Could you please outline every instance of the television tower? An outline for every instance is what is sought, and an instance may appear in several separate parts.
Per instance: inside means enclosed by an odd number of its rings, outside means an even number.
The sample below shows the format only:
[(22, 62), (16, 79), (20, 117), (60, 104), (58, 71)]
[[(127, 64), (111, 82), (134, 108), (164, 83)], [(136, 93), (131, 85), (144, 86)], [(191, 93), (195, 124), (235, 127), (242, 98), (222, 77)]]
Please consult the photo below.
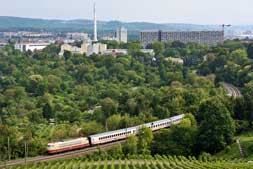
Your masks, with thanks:
[(96, 42), (98, 41), (97, 36), (97, 23), (96, 10), (96, 4), (94, 1), (94, 12), (93, 10), (94, 14), (94, 37), (93, 41)]

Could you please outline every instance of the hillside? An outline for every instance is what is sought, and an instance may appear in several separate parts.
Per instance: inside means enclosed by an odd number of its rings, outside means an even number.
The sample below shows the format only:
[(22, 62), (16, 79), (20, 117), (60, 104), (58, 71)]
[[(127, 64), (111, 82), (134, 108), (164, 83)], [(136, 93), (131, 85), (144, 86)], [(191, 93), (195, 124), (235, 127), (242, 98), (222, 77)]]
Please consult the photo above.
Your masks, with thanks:
[[(121, 55), (117, 57), (105, 55), (93, 55), (89, 57), (66, 52), (62, 58), (58, 56), (60, 46), (56, 45), (49, 46), (42, 51), (22, 53), (9, 44), (0, 50), (0, 151), (1, 161), (9, 158), (14, 159), (25, 157), (23, 143), (28, 142), (29, 150), (29, 157), (45, 155), (47, 143), (71, 138), (86, 137), (94, 134), (117, 130), (171, 117), (184, 113), (189, 113), (189, 117), (184, 119), (181, 125), (160, 132), (152, 138), (152, 132), (148, 132), (147, 142), (133, 137), (136, 144), (123, 148), (125, 157), (129, 154), (151, 154), (187, 156), (200, 155), (204, 152), (212, 154), (216, 154), (234, 142), (234, 134), (252, 129), (253, 119), (253, 100), (252, 96), (253, 92), (252, 53), (253, 46), (248, 46), (237, 41), (226, 42), (224, 46), (212, 47), (203, 46), (196, 44), (184, 44), (177, 42), (166, 44), (154, 43), (155, 57), (141, 53), (139, 43), (131, 42), (126, 45), (129, 50), (129, 55)], [(243, 98), (233, 99), (229, 98), (223, 89), (222, 82), (230, 83), (239, 88), (243, 94)], [(178, 64), (166, 59), (168, 57), (175, 57), (184, 59), (184, 64)], [(10, 155), (8, 156), (8, 137), (10, 142)], [(207, 60), (202, 58), (207, 54)]]
[[(64, 31), (83, 31), (84, 29), (87, 31), (91, 30), (93, 24), (92, 20), (52, 20), (40, 19), (24, 18), (16, 17), (0, 16), (0, 30), (10, 30), (23, 29), (46, 30), (53, 31), (51, 30)], [(218, 29), (217, 27), (211, 26), (202, 25), (186, 24), (160, 24), (144, 22), (129, 22), (111, 21), (105, 22), (107, 21), (98, 21), (98, 29), (105, 31), (108, 30), (114, 30), (119, 26), (124, 26), (130, 30), (131, 31), (136, 31), (145, 29), (146, 30), (154, 29), (169, 30), (197, 30), (202, 29), (200, 30), (214, 29)]]
[[(250, 132), (246, 132), (237, 136), (236, 135), (236, 139), (239, 139), (241, 144), (244, 151), (245, 157), (245, 159), (249, 160), (253, 160), (252, 148), (253, 138), (253, 133), (251, 130)], [(240, 152), (238, 148), (238, 144), (236, 143), (233, 144), (229, 146), (223, 151), (217, 154), (216, 156), (222, 158), (233, 159), (237, 158), (237, 159), (241, 158)]]

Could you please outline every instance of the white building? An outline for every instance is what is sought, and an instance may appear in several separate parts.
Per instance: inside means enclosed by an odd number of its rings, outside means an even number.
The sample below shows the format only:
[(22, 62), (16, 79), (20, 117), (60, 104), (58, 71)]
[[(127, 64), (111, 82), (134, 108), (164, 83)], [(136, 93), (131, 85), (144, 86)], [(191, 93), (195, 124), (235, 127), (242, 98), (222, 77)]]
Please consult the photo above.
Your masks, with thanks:
[(180, 58), (174, 58), (170, 57), (168, 58), (167, 59), (167, 60), (173, 63), (178, 64), (182, 64), (183, 65), (184, 64), (184, 60)]
[(118, 55), (122, 54), (127, 55), (128, 54), (128, 50), (126, 49), (108, 49), (102, 53), (105, 55)]
[(128, 39), (128, 33), (126, 28), (124, 27), (118, 27), (116, 33), (116, 38), (118, 42), (122, 42), (127, 43)]
[(34, 52), (36, 50), (41, 50), (45, 48), (49, 45), (51, 44), (49, 43), (18, 43), (16, 44), (15, 45), (15, 49), (22, 51), (20, 52), (25, 52), (30, 50), (30, 51)]
[(114, 36), (110, 35), (106, 36), (105, 36), (101, 38), (102, 40), (111, 41), (117, 40)]
[(64, 44), (61, 46), (61, 50), (59, 54), (61, 56), (63, 56), (64, 52), (64, 51), (68, 51), (72, 53), (78, 54), (82, 54), (86, 53), (87, 56), (89, 56), (93, 54), (100, 54), (107, 50), (107, 46), (106, 44), (98, 43), (93, 43), (95, 44), (89, 43), (84, 43), (80, 46), (82, 47), (80, 48), (76, 46), (73, 46), (68, 44)]
[[(127, 55), (128, 53), (128, 49), (109, 49), (105, 50), (102, 54), (109, 55), (118, 55), (122, 54)], [(141, 52), (146, 54), (150, 54), (148, 55), (154, 56), (154, 54), (155, 54), (153, 49), (141, 49)]]

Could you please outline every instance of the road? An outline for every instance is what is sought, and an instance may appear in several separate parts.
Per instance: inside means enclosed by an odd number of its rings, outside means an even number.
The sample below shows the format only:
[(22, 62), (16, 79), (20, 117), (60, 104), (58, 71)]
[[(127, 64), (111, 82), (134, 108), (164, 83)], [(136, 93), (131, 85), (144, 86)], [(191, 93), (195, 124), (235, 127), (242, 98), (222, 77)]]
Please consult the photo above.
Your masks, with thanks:
[(25, 159), (9, 161), (5, 163), (0, 163), (0, 168), (2, 167), (9, 166), (13, 166), (21, 164), (29, 163), (42, 162), (55, 160), (65, 158), (67, 158), (79, 156), (87, 154), (89, 154), (95, 151), (99, 148), (103, 150), (105, 150), (114, 146), (118, 143), (124, 143), (125, 141), (126, 140), (122, 140), (120, 141), (119, 141), (102, 145), (98, 146), (91, 147), (74, 151), (72, 151), (64, 153), (54, 155), (40, 156), (32, 158), (27, 158), (25, 161)]
[(238, 98), (238, 97), (242, 97), (242, 95), (238, 88), (237, 88), (231, 84), (225, 83), (223, 85), (228, 94), (227, 95), (231, 97)]

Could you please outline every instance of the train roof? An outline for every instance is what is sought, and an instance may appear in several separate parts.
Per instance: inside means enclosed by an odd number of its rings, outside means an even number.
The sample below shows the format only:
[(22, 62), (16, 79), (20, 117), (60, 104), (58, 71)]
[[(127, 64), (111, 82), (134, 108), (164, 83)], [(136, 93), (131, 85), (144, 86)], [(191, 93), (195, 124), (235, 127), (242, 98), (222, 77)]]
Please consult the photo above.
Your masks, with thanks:
[(152, 122), (147, 123), (133, 127), (125, 128), (126, 129), (121, 129), (113, 131), (106, 132), (98, 134), (88, 136), (91, 137), (101, 137), (114, 134), (116, 133), (120, 133), (128, 131), (136, 130), (144, 126), (155, 125), (161, 123), (167, 122), (175, 119), (182, 118), (186, 115), (185, 114), (181, 114), (181, 115), (176, 116), (165, 119)]
[(81, 138), (72, 139), (68, 139), (56, 142), (47, 143), (49, 144), (47, 145), (58, 144), (70, 142), (78, 141), (83, 139), (87, 139), (87, 137), (79, 137)]
[(107, 135), (111, 135), (116, 133), (120, 133), (128, 131), (136, 130), (137, 129), (136, 125), (135, 127), (131, 127), (117, 130), (106, 132), (98, 134), (92, 135), (89, 136), (92, 137), (101, 137)]

